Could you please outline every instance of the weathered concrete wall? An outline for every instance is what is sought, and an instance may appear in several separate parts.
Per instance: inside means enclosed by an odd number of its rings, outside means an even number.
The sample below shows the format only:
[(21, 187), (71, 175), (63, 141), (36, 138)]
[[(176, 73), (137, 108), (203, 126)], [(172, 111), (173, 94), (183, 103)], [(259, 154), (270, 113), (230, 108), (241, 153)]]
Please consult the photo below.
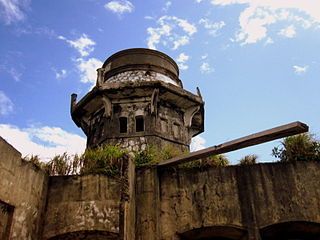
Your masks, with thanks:
[[(182, 239), (201, 239), (201, 231), (196, 232), (197, 238), (191, 230), (200, 229), (206, 230), (202, 237), (221, 237), (209, 231), (210, 227), (219, 226), (228, 226), (234, 229), (233, 236), (239, 236), (244, 235), (244, 239), (260, 239), (259, 230), (274, 223), (301, 221), (320, 223), (320, 190), (319, 186), (320, 172), (320, 163), (312, 162), (298, 162), (296, 163), (283, 163), (261, 164), (246, 166), (215, 167), (204, 169), (168, 169), (164, 171), (153, 169), (140, 170), (137, 175), (137, 203), (137, 225), (141, 230), (137, 229), (138, 239), (155, 239), (178, 240), (180, 232)], [(151, 237), (152, 231), (157, 234)], [(227, 234), (223, 237), (233, 237)]]
[[(152, 167), (135, 170), (132, 159), (123, 160), (120, 178), (113, 178), (101, 175), (50, 177), (34, 165), (21, 160), (21, 154), (0, 137), (0, 207), (9, 206), (9, 214), (0, 213), (0, 237), (10, 239), (39, 239), (62, 240), (70, 239), (149, 240), (180, 240), (220, 238), (251, 240), (266, 240), (275, 239), (272, 234), (288, 229), (294, 233), (298, 230), (302, 233), (306, 230), (310, 235), (301, 239), (318, 239), (320, 235), (320, 162), (269, 163), (246, 166), (235, 166), (186, 169), (180, 168), (159, 169)], [(10, 237), (4, 230), (11, 223)], [(276, 239), (289, 239), (296, 235), (285, 238), (277, 237)]]
[(157, 173), (157, 167), (151, 168), (143, 168), (137, 171), (136, 176), (136, 236), (136, 240), (155, 240), (160, 238), (159, 230), (160, 225), (159, 218), (160, 212), (159, 189), (159, 183)]
[[(117, 179), (101, 175), (88, 175), (84, 176), (64, 176), (50, 177), (47, 203), (43, 239), (70, 239), (70, 233), (74, 233), (73, 239), (78, 239), (76, 233), (83, 234), (83, 231), (98, 231), (99, 235), (103, 235), (109, 239), (117, 239), (119, 232), (119, 214), (120, 192), (120, 184)], [(96, 234), (93, 239), (98, 236)]]
[(9, 239), (18, 239), (33, 240), (38, 238), (41, 233), (41, 222), (44, 209), (47, 190), (47, 186), (48, 176), (33, 164), (22, 160), (21, 158), (21, 154), (0, 137), (0, 199), (1, 201), (14, 207), (12, 219), (12, 222)]

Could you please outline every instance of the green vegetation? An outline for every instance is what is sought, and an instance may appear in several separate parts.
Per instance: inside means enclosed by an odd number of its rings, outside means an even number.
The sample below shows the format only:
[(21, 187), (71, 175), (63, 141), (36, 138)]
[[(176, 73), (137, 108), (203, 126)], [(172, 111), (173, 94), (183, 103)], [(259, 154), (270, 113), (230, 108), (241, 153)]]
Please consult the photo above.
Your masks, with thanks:
[(148, 165), (152, 165), (156, 164), (161, 161), (167, 160), (180, 155), (183, 154), (181, 151), (175, 148), (170, 145), (169, 145), (165, 147), (160, 151), (158, 150), (154, 147), (150, 147), (145, 150), (139, 151), (135, 154), (134, 160), (137, 167), (145, 166)]
[(156, 164), (158, 162), (157, 157), (157, 152), (155, 148), (154, 147), (150, 147), (145, 150), (138, 151), (135, 155), (134, 160), (136, 166), (138, 167), (143, 166)]
[(127, 155), (127, 151), (122, 149), (118, 146), (105, 145), (94, 149), (88, 149), (81, 156), (77, 155), (69, 156), (66, 152), (61, 155), (57, 155), (48, 162), (41, 162), (39, 156), (35, 155), (31, 155), (31, 157), (25, 156), (23, 160), (31, 162), (48, 173), (48, 174), (52, 176), (65, 175), (75, 175), (82, 174), (80, 175), (91, 174), (104, 174), (110, 176), (117, 176), (120, 174), (121, 160)]
[(221, 154), (222, 155), (215, 155), (202, 159), (200, 159), (189, 162), (182, 164), (179, 165), (179, 167), (184, 168), (194, 168), (211, 167), (213, 166), (218, 167), (224, 167), (229, 165), (229, 163), (230, 163), (228, 158)]
[(258, 156), (254, 154), (250, 155), (248, 155), (242, 158), (239, 162), (240, 165), (252, 165), (257, 163)]
[[(87, 149), (84, 154), (70, 156), (66, 153), (54, 157), (48, 162), (41, 162), (39, 156), (33, 155), (24, 157), (23, 160), (31, 162), (45, 171), (52, 176), (96, 174), (103, 174), (114, 177), (120, 175), (121, 163), (123, 159), (129, 157), (128, 151), (120, 148), (120, 146), (105, 145), (94, 149)], [(158, 162), (170, 159), (185, 153), (169, 145), (160, 150), (159, 150), (154, 147), (150, 147), (145, 150), (136, 152), (134, 156), (134, 160), (136, 167), (148, 166), (157, 164)], [(229, 165), (229, 160), (223, 155), (216, 155), (203, 159), (201, 159), (179, 165), (180, 168), (186, 168), (215, 166), (219, 166), (221, 167)]]
[[(183, 152), (169, 145), (158, 151), (155, 147), (150, 147), (147, 149), (136, 153), (134, 158), (136, 166), (138, 167), (157, 164), (158, 162), (167, 160), (179, 156), (188, 152)], [(223, 167), (229, 165), (229, 160), (223, 155), (215, 155), (204, 159), (200, 159), (185, 163), (178, 166), (181, 168), (197, 168), (213, 166), (218, 166)]]
[(320, 142), (314, 138), (314, 135), (309, 133), (305, 133), (297, 135), (288, 137), (283, 140), (280, 147), (275, 147), (272, 151), (272, 155), (279, 159), (283, 162), (302, 161), (320, 161)]
[(128, 152), (122, 149), (117, 145), (114, 146), (110, 145), (99, 146), (99, 147), (95, 149), (87, 149), (85, 153), (81, 157), (82, 162), (83, 160), (83, 165), (80, 171), (81, 174), (88, 174), (92, 173), (103, 174), (110, 176), (116, 176), (120, 174), (121, 160), (125, 157)]
[(41, 169), (42, 169), (46, 170), (47, 168), (47, 163), (41, 161), (39, 156), (38, 155), (34, 155), (28, 156), (28, 155), (22, 158), (25, 161), (33, 163), (34, 165)]
[(48, 173), (48, 174), (53, 176), (62, 175), (72, 175), (77, 174), (83, 165), (82, 158), (77, 155), (72, 156), (68, 156), (66, 152), (61, 155), (57, 155), (50, 161), (46, 163), (45, 169)]

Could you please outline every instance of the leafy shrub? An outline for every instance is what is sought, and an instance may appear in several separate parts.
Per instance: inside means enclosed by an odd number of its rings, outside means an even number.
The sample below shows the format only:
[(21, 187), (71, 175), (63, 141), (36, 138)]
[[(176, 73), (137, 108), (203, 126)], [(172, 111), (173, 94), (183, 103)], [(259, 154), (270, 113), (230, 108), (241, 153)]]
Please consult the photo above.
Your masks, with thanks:
[(202, 159), (200, 159), (185, 163), (180, 165), (180, 167), (185, 168), (192, 168), (199, 167), (197, 168), (206, 167), (210, 167), (214, 166), (219, 167), (224, 167), (229, 165), (229, 160), (225, 155), (219, 154), (221, 155), (213, 155), (209, 157)]
[(135, 155), (134, 160), (137, 167), (157, 164), (158, 162), (167, 160), (180, 155), (183, 153), (179, 150), (170, 145), (167, 145), (167, 146), (160, 150), (159, 150), (154, 147), (150, 147), (145, 150), (139, 151), (135, 153)]
[(254, 154), (250, 155), (248, 155), (244, 157), (239, 161), (240, 163), (240, 165), (252, 165), (257, 163), (258, 156)]
[(171, 145), (169, 145), (165, 146), (159, 153), (158, 156), (158, 160), (160, 161), (164, 161), (178, 156), (184, 154), (184, 153), (180, 151), (180, 150), (176, 148)]
[(313, 135), (309, 133), (301, 134), (285, 138), (281, 143), (282, 146), (273, 148), (272, 155), (284, 162), (299, 161), (320, 161), (320, 145), (319, 141), (315, 140)]
[(136, 166), (138, 167), (142, 166), (155, 164), (158, 162), (157, 157), (157, 150), (153, 147), (149, 147), (145, 150), (142, 150), (135, 153), (134, 161)]
[(121, 161), (127, 153), (127, 151), (122, 149), (117, 145), (114, 146), (110, 145), (99, 146), (99, 147), (95, 149), (87, 149), (82, 156), (83, 165), (81, 169), (80, 174), (84, 174), (95, 173), (105, 174), (109, 176), (115, 176), (120, 174)]

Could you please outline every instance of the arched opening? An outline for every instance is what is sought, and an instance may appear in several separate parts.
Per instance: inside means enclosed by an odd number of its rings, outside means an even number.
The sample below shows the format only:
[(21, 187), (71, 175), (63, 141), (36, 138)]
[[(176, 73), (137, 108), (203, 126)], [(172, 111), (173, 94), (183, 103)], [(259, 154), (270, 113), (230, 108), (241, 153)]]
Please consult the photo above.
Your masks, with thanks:
[(183, 233), (178, 234), (182, 240), (238, 240), (243, 239), (243, 237), (247, 235), (247, 231), (246, 230), (239, 227), (233, 226), (215, 226), (211, 227), (207, 227), (194, 229)]
[(79, 231), (67, 233), (55, 236), (50, 238), (49, 240), (94, 240), (115, 240), (119, 239), (119, 237), (117, 233), (108, 232), (106, 231), (90, 230), (86, 230), (82, 231)]
[(136, 116), (135, 119), (136, 132), (143, 132), (144, 130), (144, 117), (142, 116)]
[(260, 230), (261, 239), (264, 240), (320, 240), (320, 223), (309, 222), (299, 221), (296, 221), (292, 222), (287, 222), (275, 224), (265, 227), (261, 229)]
[(127, 128), (127, 118), (125, 117), (120, 117), (119, 119), (120, 133), (127, 133), (128, 129)]

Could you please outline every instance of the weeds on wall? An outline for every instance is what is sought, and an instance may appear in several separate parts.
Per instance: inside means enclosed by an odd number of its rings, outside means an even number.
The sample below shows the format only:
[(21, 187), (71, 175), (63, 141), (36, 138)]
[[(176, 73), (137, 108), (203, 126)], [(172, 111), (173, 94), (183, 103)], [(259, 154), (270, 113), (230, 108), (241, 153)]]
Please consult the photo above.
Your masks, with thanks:
[(243, 157), (239, 162), (240, 165), (252, 165), (257, 163), (258, 156), (254, 154), (250, 155), (248, 155)]
[(219, 155), (213, 155), (209, 157), (202, 159), (200, 159), (189, 162), (182, 164), (179, 165), (180, 168), (195, 168), (214, 167), (224, 167), (229, 165), (230, 163), (229, 159), (223, 155), (221, 154)]
[(114, 146), (110, 145), (99, 146), (99, 147), (95, 149), (87, 149), (85, 153), (82, 156), (83, 165), (81, 169), (80, 174), (90, 174), (94, 173), (99, 174), (104, 174), (110, 176), (115, 176), (120, 175), (121, 161), (129, 151), (122, 149), (117, 145)]
[(135, 153), (134, 161), (136, 166), (136, 167), (140, 167), (150, 165), (154, 165), (160, 162), (160, 161), (164, 161), (180, 155), (184, 153), (170, 145), (167, 145), (167, 146), (160, 150), (154, 147), (150, 147), (145, 150), (139, 151)]
[(302, 161), (320, 161), (320, 141), (315, 139), (314, 135), (309, 133), (300, 134), (293, 136), (287, 137), (281, 142), (281, 146), (273, 148), (272, 155), (279, 159), (279, 160), (283, 162)]
[(46, 164), (46, 169), (49, 175), (53, 176), (64, 175), (73, 175), (78, 174), (83, 165), (83, 160), (82, 162), (81, 156), (76, 155), (72, 156), (69, 156), (66, 152), (61, 155), (56, 155), (52, 160), (47, 163)]
[(39, 168), (47, 171), (47, 163), (41, 161), (39, 156), (37, 155), (28, 155), (24, 157), (23, 156), (22, 160), (33, 163), (33, 164)]
[[(154, 147), (150, 147), (146, 150), (140, 151), (135, 154), (135, 163), (137, 167), (157, 164), (161, 161), (164, 161), (187, 153), (189, 152), (182, 152), (178, 149), (170, 145), (169, 145), (162, 149), (160, 151)], [(215, 166), (223, 167), (229, 165), (229, 160), (223, 155), (215, 155), (204, 159), (200, 159), (185, 163), (179, 165), (179, 168), (197, 168)]]
[(39, 156), (35, 155), (27, 156), (23, 158), (23, 160), (31, 162), (48, 173), (51, 176), (71, 175), (100, 174), (104, 174), (110, 176), (116, 176), (120, 174), (121, 161), (128, 151), (122, 149), (118, 146), (105, 145), (94, 149), (87, 149), (83, 155), (77, 155), (69, 156), (66, 152), (61, 155), (57, 155), (48, 162), (41, 162)]
[[(66, 152), (61, 155), (57, 155), (48, 162), (47, 163), (41, 162), (39, 156), (35, 155), (31, 155), (30, 157), (25, 157), (22, 159), (33, 163), (40, 168), (44, 170), (51, 176), (75, 175), (98, 174), (102, 174), (114, 177), (120, 175), (121, 163), (124, 158), (128, 156), (128, 151), (120, 148), (118, 145), (105, 145), (94, 149), (87, 149), (84, 154), (69, 156)], [(134, 160), (136, 167), (155, 165), (161, 161), (164, 161), (186, 153), (187, 152), (183, 152), (169, 145), (160, 150), (154, 147), (150, 147), (145, 150), (136, 152), (134, 155)], [(223, 155), (215, 155), (217, 156), (212, 156), (205, 159), (201, 159), (183, 164), (180, 164), (179, 167), (186, 168), (216, 166), (225, 166), (229, 165), (229, 160)]]

